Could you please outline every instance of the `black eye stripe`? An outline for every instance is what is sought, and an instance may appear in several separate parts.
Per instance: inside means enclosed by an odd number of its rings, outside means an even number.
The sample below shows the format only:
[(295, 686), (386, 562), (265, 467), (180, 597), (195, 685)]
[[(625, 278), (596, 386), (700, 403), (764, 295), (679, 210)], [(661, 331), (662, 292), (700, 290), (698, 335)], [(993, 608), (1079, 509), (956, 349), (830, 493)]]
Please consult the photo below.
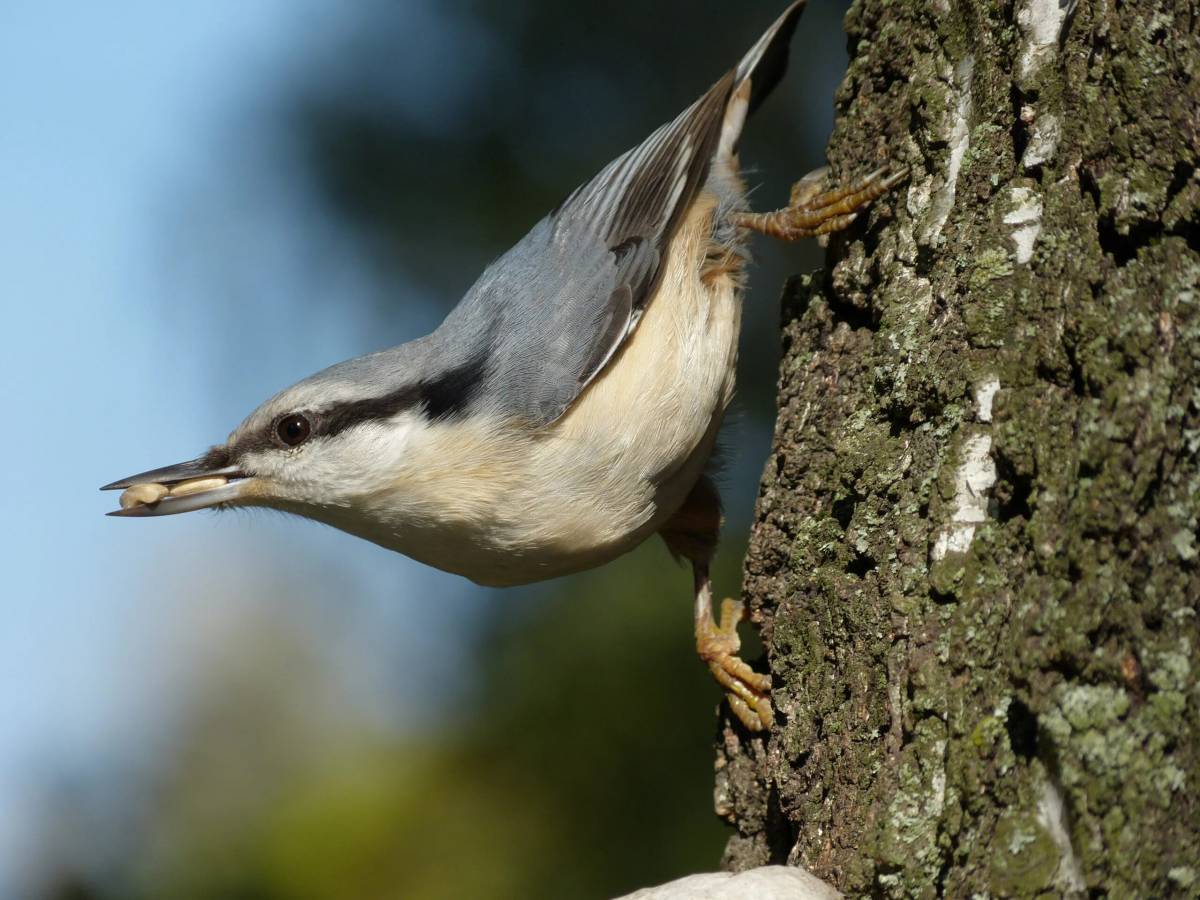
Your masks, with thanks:
[(433, 420), (452, 418), (462, 414), (477, 394), (487, 373), (486, 356), (480, 356), (461, 365), (445, 369), (436, 376), (414, 385), (409, 385), (379, 397), (337, 404), (321, 412), (317, 417), (314, 431), (323, 435), (333, 436), (355, 425), (375, 420), (387, 419), (408, 409), (421, 408), (428, 419)]
[(318, 433), (327, 436), (334, 436), (355, 425), (370, 421), (389, 418), (405, 410), (417, 406), (421, 400), (419, 389), (413, 387), (407, 387), (379, 397), (337, 404), (325, 410), (319, 415)]
[[(237, 446), (223, 452), (231, 458), (272, 449), (290, 449), (316, 437), (332, 437), (356, 425), (378, 420), (386, 420), (406, 410), (420, 409), (429, 420), (449, 419), (462, 415), (478, 393), (487, 374), (486, 357), (482, 356), (464, 364), (446, 369), (430, 379), (377, 397), (335, 404), (319, 411), (309, 410), (293, 411), (272, 421), (266, 429), (245, 435), (237, 441)], [(285, 420), (293, 416), (301, 416), (308, 421), (310, 432), (304, 439), (294, 444), (289, 444), (278, 431)]]

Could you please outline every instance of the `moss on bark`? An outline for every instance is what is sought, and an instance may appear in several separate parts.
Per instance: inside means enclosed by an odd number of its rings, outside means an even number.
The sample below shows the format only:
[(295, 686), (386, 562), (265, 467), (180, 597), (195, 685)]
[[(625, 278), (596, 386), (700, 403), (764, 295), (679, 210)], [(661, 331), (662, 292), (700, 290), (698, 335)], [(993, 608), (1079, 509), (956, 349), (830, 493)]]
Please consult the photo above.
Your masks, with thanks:
[(852, 60), (841, 90), (828, 159), (843, 177), (863, 172), (887, 155), (911, 166), (911, 180), (830, 247), (828, 271), (796, 280), (785, 290), (779, 420), (746, 565), (745, 588), (774, 672), (779, 725), (765, 740), (725, 723), (718, 755), (717, 810), (737, 827), (725, 860), (733, 869), (782, 860), (803, 865), (849, 893), (888, 896), (1195, 896), (1200, 890), (1200, 557), (1200, 183), (1196, 171), (1200, 126), (1200, 17), (1193, 3), (1035, 0), (858, 0), (846, 17)]

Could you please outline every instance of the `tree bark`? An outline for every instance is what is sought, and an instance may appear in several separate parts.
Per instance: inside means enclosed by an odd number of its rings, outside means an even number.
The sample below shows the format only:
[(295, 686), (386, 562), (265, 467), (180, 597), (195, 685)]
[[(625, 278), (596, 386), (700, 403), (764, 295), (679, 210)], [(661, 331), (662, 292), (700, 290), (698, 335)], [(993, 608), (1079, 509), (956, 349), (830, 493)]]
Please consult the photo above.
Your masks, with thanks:
[(833, 171), (850, 178), (890, 158), (911, 166), (911, 179), (829, 247), (827, 269), (789, 284), (782, 304), (784, 345), (775, 446), (762, 483), (743, 587), (767, 649), (780, 724), (763, 739), (725, 720), (718, 752), (717, 808), (736, 828), (724, 861), (733, 870), (781, 861), (803, 866), (853, 896), (1196, 896), (1200, 889), (1200, 631), (1197, 621), (1200, 485), (1200, 184), (1196, 172), (1200, 107), (1198, 5), (1175, 0), (858, 0), (846, 17), (851, 56), (828, 154)]

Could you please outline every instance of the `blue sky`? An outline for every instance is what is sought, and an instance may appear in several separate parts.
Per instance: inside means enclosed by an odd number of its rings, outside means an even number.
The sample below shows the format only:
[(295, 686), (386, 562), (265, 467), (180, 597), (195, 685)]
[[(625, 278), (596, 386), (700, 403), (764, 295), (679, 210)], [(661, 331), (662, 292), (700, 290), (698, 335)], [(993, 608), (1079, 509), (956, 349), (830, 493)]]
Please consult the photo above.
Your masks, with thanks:
[[(116, 497), (95, 489), (112, 478), (190, 457), (224, 436), (242, 416), (273, 391), (325, 365), (429, 330), (432, 314), (411, 296), (410, 334), (375, 336), (359, 302), (371, 289), (351, 248), (290, 190), (287, 151), (261, 132), (257, 113), (299, 62), (313, 58), (304, 45), (331, 24), (335, 4), (286, 0), (95, 4), (10, 1), (0, 6), (0, 241), (6, 326), (0, 333), (7, 433), (0, 447), (0, 538), (5, 576), (0, 647), (0, 875), (9, 875), (22, 850), (39, 781), (60, 767), (101, 766), (146, 742), (209, 644), (244, 617), (273, 613), (252, 598), (258, 593), (297, 597), (297, 616), (318, 624), (333, 647), (367, 647), (380, 625), (405, 620), (422, 597), (436, 591), (440, 604), (422, 613), (422, 632), (387, 648), (449, 672), (457, 645), (448, 638), (482, 601), (472, 586), (317, 526), (270, 516), (187, 516), (151, 522), (106, 519)], [(364, 662), (356, 678), (365, 698), (382, 675)], [(338, 304), (299, 304), (312, 318), (296, 316), (298, 294), (338, 297)], [(355, 597), (349, 609), (334, 609), (326, 597)], [(420, 697), (387, 704), (420, 712)]]

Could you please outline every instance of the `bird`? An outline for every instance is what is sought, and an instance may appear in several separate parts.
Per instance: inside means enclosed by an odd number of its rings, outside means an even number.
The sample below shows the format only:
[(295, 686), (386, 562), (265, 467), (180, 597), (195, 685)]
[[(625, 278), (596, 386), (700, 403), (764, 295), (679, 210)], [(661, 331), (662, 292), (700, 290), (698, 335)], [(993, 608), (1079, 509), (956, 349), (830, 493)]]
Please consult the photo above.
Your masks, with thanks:
[(737, 152), (744, 123), (785, 75), (790, 42), (807, 0), (797, 0), (785, 10), (741, 59), (684, 111), (581, 185), (484, 271), (439, 327), (424, 337), (332, 366), (279, 392), (250, 413), (226, 439), (195, 459), (114, 481), (101, 490), (123, 490), (116, 517), (153, 517), (208, 508), (267, 507), (316, 520), (482, 585), (504, 587), (543, 581), (604, 565), (658, 534), (674, 557), (692, 566), (696, 652), (723, 689), (735, 717), (755, 733), (772, 727), (771, 678), (740, 659), (737, 627), (747, 616), (742, 602), (726, 599), (715, 620), (709, 568), (717, 548), (722, 517), (712, 460), (721, 422), (733, 396), (749, 237), (756, 232), (789, 241), (837, 232), (902, 180), (906, 171), (887, 163), (837, 189), (822, 168), (795, 183), (787, 206), (765, 214), (751, 211)]

